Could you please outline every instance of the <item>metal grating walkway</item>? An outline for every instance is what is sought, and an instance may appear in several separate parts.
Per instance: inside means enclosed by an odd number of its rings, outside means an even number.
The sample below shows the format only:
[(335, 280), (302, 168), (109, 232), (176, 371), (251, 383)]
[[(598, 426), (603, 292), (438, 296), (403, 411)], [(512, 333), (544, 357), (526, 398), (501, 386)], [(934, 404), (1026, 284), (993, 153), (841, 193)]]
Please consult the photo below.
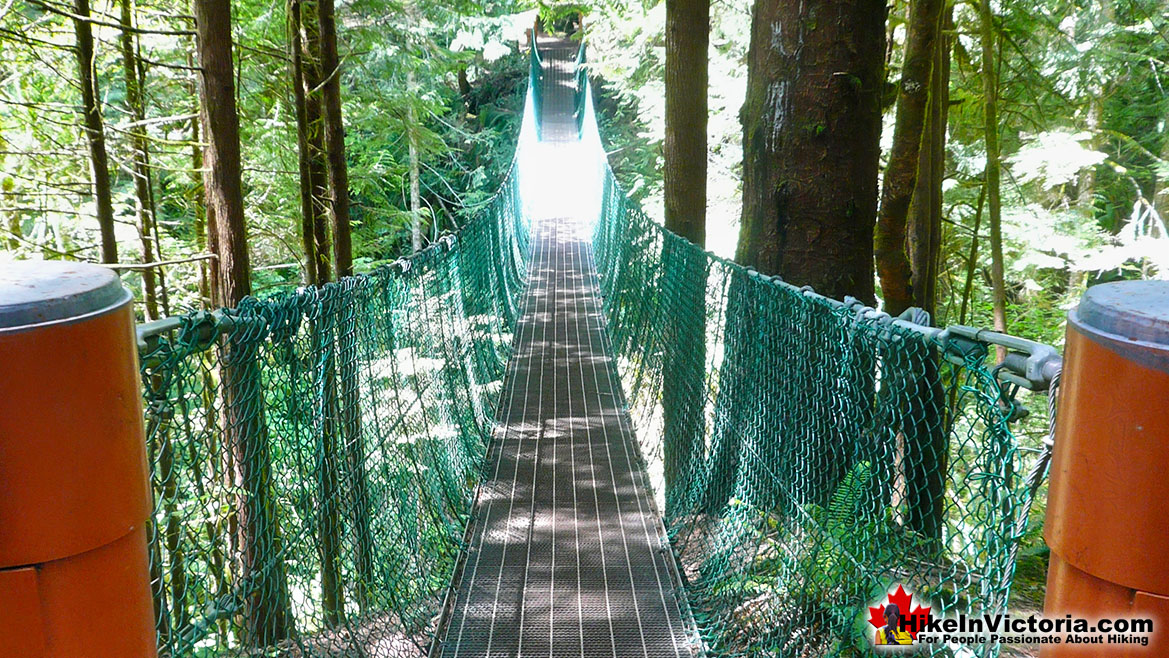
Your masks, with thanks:
[[(453, 606), (434, 653), (443, 657), (685, 657), (696, 653), (677, 574), (651, 494), (627, 413), (603, 320), (591, 247), (568, 193), (557, 216), (535, 218), (530, 277), (516, 334), (516, 349), (505, 378), (498, 425), (489, 459), (491, 478), (480, 490), (465, 560), (455, 581)], [(576, 140), (572, 94), (575, 42), (541, 40), (545, 71), (543, 132), (552, 149)]]

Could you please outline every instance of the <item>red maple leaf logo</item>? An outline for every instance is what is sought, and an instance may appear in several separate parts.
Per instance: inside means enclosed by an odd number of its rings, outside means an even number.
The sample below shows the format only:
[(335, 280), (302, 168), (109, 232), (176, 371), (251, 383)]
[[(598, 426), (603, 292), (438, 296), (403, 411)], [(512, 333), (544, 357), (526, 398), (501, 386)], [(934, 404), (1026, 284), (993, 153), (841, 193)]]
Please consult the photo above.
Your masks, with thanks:
[[(896, 604), (901, 614), (899, 629), (906, 631), (916, 641), (919, 632), (925, 628), (925, 624), (930, 621), (930, 607), (923, 607), (919, 605), (910, 612), (913, 598), (911, 594), (906, 592), (900, 584), (896, 591), (888, 595), (887, 603)], [(874, 607), (869, 607), (870, 616), (868, 621), (874, 627), (881, 628), (887, 625), (884, 615), (885, 603)]]

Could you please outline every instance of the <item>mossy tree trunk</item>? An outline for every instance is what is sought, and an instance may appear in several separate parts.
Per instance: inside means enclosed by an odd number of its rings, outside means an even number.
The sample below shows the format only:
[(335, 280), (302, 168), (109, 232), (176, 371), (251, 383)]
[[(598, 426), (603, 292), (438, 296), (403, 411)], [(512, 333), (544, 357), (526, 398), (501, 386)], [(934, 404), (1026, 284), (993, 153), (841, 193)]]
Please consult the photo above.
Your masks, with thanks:
[(345, 143), (345, 133), (342, 112), (340, 87), (341, 73), (338, 52), (334, 0), (317, 0), (317, 20), (320, 33), (320, 65), (324, 78), (321, 89), (323, 114), (324, 142), (327, 152), (330, 207), (334, 266), (338, 279), (352, 274), (352, 252), (350, 222), (350, 205)]
[[(986, 157), (985, 181), (992, 264), (991, 269), (994, 329), (1004, 333), (1007, 329), (1003, 254), (1001, 228), (1000, 163), (1001, 156), (998, 135), (998, 63), (998, 39), (992, 11), (988, 0), (979, 0), (981, 54), (984, 100), (984, 125)], [(1003, 347), (997, 347), (997, 356), (1000, 361), (1005, 355)]]
[(875, 236), (875, 257), (886, 311), (895, 316), (913, 305), (912, 278), (913, 274), (907, 247), (907, 222), (918, 179), (919, 165), (931, 166), (929, 139), (925, 132), (930, 106), (931, 88), (935, 86), (932, 75), (937, 54), (936, 44), (942, 7), (946, 0), (912, 0), (909, 11), (905, 56), (899, 88), (892, 148), (882, 182), (880, 213)]
[(294, 100), (297, 122), (298, 159), (300, 181), (302, 241), (305, 255), (306, 282), (310, 285), (322, 285), (331, 280), (329, 226), (330, 211), (328, 161), (325, 147), (320, 29), (315, 3), (298, 0), (290, 0), (287, 6), (289, 25), (289, 50)]

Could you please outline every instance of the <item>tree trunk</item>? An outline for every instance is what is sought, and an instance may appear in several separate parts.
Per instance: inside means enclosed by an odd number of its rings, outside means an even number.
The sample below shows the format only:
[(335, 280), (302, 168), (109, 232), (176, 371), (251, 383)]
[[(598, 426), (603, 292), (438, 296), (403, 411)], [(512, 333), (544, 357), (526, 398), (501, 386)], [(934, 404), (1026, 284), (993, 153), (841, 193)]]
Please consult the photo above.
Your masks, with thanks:
[(336, 628), (344, 623), (344, 591), (341, 578), (342, 501), (340, 463), (342, 450), (338, 440), (340, 433), (335, 334), (340, 296), (326, 292), (320, 296), (320, 314), (309, 323), (315, 360), (313, 413), (314, 417), (314, 432), (318, 438), (316, 458), (312, 468), (317, 488), (317, 536), (321, 562), (321, 586), (324, 620), (327, 627)]
[(746, 100), (740, 115), (744, 129), (743, 207), (737, 261), (770, 274), (778, 274), (797, 285), (808, 284), (832, 298), (851, 295), (871, 304), (875, 302), (872, 269), (881, 119), (880, 96), (883, 80), (885, 3), (878, 0), (810, 0), (800, 3), (777, 0), (756, 0), (753, 15)]
[[(984, 120), (986, 155), (986, 198), (990, 233), (992, 264), (991, 268), (994, 326), (995, 331), (1005, 332), (1007, 328), (1005, 304), (1004, 266), (1001, 227), (1000, 172), (1000, 152), (998, 138), (997, 100), (998, 78), (996, 67), (996, 32), (989, 0), (980, 0), (979, 7), (981, 30), (981, 58), (985, 101)], [(1006, 351), (998, 346), (997, 353), (1000, 362)]]
[(287, 7), (289, 26), (289, 55), (291, 70), (293, 96), (297, 126), (299, 185), (301, 212), (301, 234), (304, 256), (305, 282), (310, 286), (320, 285), (316, 243), (315, 218), (308, 137), (309, 128), (305, 93), (301, 36), (301, 19), (302, 9), (300, 0), (289, 0)]
[[(1112, 89), (1105, 89), (1107, 81), (1096, 74), (1097, 57), (1087, 56), (1080, 62), (1080, 83), (1087, 95), (1087, 111), (1085, 119), (1085, 128), (1091, 136), (1088, 143), (1089, 148), (1099, 150), (1101, 146), (1100, 130), (1103, 118), (1103, 109), (1104, 99), (1110, 97)], [(1072, 27), (1072, 37), (1076, 38), (1076, 29), (1086, 29), (1090, 34), (1104, 26), (1115, 23), (1115, 4), (1109, 0), (1094, 0), (1087, 4), (1086, 21), (1080, 20)], [(1089, 210), (1089, 216), (1094, 219), (1095, 211), (1096, 166), (1090, 166), (1083, 170), (1079, 178), (1077, 203)], [(1077, 272), (1071, 272), (1073, 289)]]
[[(666, 0), (665, 127), (664, 156), (665, 228), (699, 246), (705, 246), (707, 159), (709, 0)], [(667, 278), (673, 285), (663, 299), (669, 329), (663, 349), (663, 456), (668, 518), (672, 516), (689, 491), (694, 472), (694, 457), (705, 436), (705, 305), (706, 257), (682, 241), (668, 240), (663, 253)]]
[(663, 251), (663, 268), (662, 305), (666, 314), (662, 369), (663, 443), (663, 461), (667, 520), (671, 519), (689, 502), (706, 436), (707, 373), (706, 368), (706, 287), (710, 264), (707, 255), (680, 237), (667, 236)]
[(966, 271), (958, 321), (958, 325), (966, 325), (968, 310), (972, 292), (974, 276), (977, 266), (979, 240), (986, 195), (986, 187), (984, 183), (980, 189), (979, 197), (977, 202), (975, 218), (971, 237), (971, 241), (966, 264)]
[[(216, 253), (209, 236), (209, 228), (214, 221), (207, 216), (202, 179), (203, 162), (200, 141), (200, 119), (196, 118), (191, 121), (191, 160), (194, 183), (194, 192), (191, 201), (194, 212), (194, 229), (196, 244), (199, 253)], [(212, 278), (209, 272), (208, 260), (198, 262), (198, 285), (200, 300), (200, 308), (207, 309), (213, 308), (214, 302), (212, 291)], [(196, 114), (200, 113), (198, 98), (198, 78), (191, 78), (191, 95), (196, 98), (195, 105)], [(188, 54), (188, 65), (193, 67), (195, 63), (194, 55)]]
[(892, 148), (882, 184), (880, 212), (875, 238), (875, 251), (877, 270), (880, 278), (885, 310), (892, 315), (898, 315), (913, 304), (911, 263), (906, 252), (908, 214), (918, 176), (919, 156), (922, 152), (929, 154), (928, 141), (923, 138), (932, 84), (932, 73), (937, 55), (936, 40), (939, 29), (939, 19), (944, 0), (912, 0), (909, 11), (906, 49), (898, 97)]
[(701, 246), (705, 246), (707, 159), (709, 0), (666, 0), (665, 94), (664, 183), (665, 228)]
[(340, 64), (338, 55), (334, 0), (317, 0), (320, 35), (320, 50), (321, 68), (326, 76), (322, 90), (324, 111), (324, 136), (328, 159), (328, 170), (331, 206), (334, 265), (337, 278), (352, 275), (352, 253), (350, 223), (350, 205), (345, 144), (345, 137), (340, 90)]
[(297, 81), (304, 104), (304, 121), (298, 121), (298, 142), (301, 147), (301, 156), (306, 161), (302, 168), (301, 189), (303, 211), (307, 198), (310, 217), (302, 222), (302, 226), (311, 225), (315, 273), (309, 279), (318, 286), (331, 280), (329, 232), (328, 163), (325, 149), (324, 120), (322, 105), (321, 33), (314, 4), (295, 0), (292, 7), (297, 11), (291, 16), (296, 26), (299, 58), (294, 58), (294, 66), (299, 60), (301, 75)]
[[(944, 176), (944, 155), (947, 117), (950, 49), (947, 34), (953, 9), (945, 5), (933, 19), (937, 22), (929, 84), (929, 96), (915, 168), (917, 172), (911, 202), (906, 210), (906, 243), (911, 274), (909, 304), (924, 310), (936, 321), (936, 295), (941, 243), (942, 209), (942, 183)], [(943, 525), (945, 481), (949, 450), (949, 434), (944, 413), (946, 398), (939, 372), (938, 352), (931, 346), (923, 355), (915, 386), (911, 421), (905, 429), (905, 456), (907, 511), (907, 524), (923, 536), (933, 540), (940, 538)]]
[[(338, 425), (346, 459), (346, 489), (351, 502), (349, 506), (354, 538), (354, 561), (356, 565), (357, 602), (363, 611), (371, 604), (369, 590), (375, 579), (372, 555), (373, 547), (365, 473), (366, 451), (362, 433), (358, 367), (357, 338), (352, 306), (348, 305), (339, 313), (344, 322), (336, 327), (337, 336), (339, 389), (334, 393), (339, 399)], [(351, 237), (350, 208), (344, 127), (340, 87), (341, 72), (338, 52), (334, 0), (318, 0), (318, 16), (321, 33), (321, 60), (326, 79), (323, 89), (325, 117), (325, 139), (328, 156), (329, 183), (332, 201), (332, 223), (335, 271), (338, 279), (353, 275)]]
[[(331, 207), (329, 154), (326, 150), (326, 95), (324, 39), (320, 2), (293, 1), (290, 6), (290, 19), (295, 29), (290, 41), (294, 73), (299, 67), (297, 103), (303, 102), (303, 112), (298, 106), (298, 142), (300, 149), (302, 211), (308, 209), (310, 216), (302, 221), (302, 230), (307, 229), (312, 236), (311, 250), (315, 265), (311, 281), (319, 286), (331, 281), (328, 231)], [(314, 352), (323, 358), (320, 362), (318, 399), (314, 403), (314, 430), (320, 442), (320, 455), (315, 472), (318, 488), (318, 536), (321, 564), (322, 601), (326, 626), (334, 628), (343, 623), (344, 602), (340, 571), (341, 564), (340, 545), (341, 534), (339, 476), (337, 451), (338, 421), (336, 368), (331, 311), (333, 299), (327, 295), (322, 298), (321, 316), (310, 323)], [(306, 257), (310, 247), (306, 239)], [(343, 132), (341, 157), (343, 162)]]
[[(142, 249), (142, 263), (149, 265), (155, 261), (155, 247), (153, 240), (154, 207), (151, 191), (146, 129), (143, 124), (145, 113), (141, 83), (138, 73), (137, 59), (133, 33), (133, 14), (130, 0), (121, 0), (121, 15), (122, 29), (120, 43), (122, 53), (124, 78), (126, 87), (126, 101), (134, 126), (129, 134), (133, 161), (131, 166), (135, 189), (137, 227)], [(148, 267), (142, 270), (142, 275), (147, 321), (160, 318), (156, 274), (154, 268)]]
[(950, 56), (950, 33), (953, 25), (953, 6), (945, 7), (939, 19), (940, 31), (936, 42), (936, 57), (931, 75), (930, 101), (918, 161), (918, 176), (908, 214), (907, 230), (911, 271), (912, 305), (923, 309), (936, 321), (937, 295), (937, 284), (940, 271), (943, 197), (942, 186), (945, 175), (945, 153), (949, 100)]
[[(276, 517), (270, 496), (271, 460), (262, 409), (257, 345), (243, 334), (223, 340), (221, 361), (224, 403), (223, 432), (235, 468), (232, 479), (244, 491), (238, 510), (237, 558), (241, 569), (237, 582), (250, 584), (245, 597), (246, 639), (253, 646), (270, 646), (292, 635), (293, 626)], [(201, 121), (206, 143), (203, 159), (206, 206), (213, 221), (207, 233), (219, 259), (215, 268), (217, 303), (235, 307), (250, 291), (250, 273), (244, 220), (239, 137), (239, 119), (236, 108), (233, 63), (230, 0), (194, 0), (200, 70)]]
[(109, 175), (104, 135), (104, 125), (100, 110), (96, 85), (94, 43), (89, 19), (90, 13), (89, 0), (74, 0), (74, 24), (80, 85), (82, 93), (82, 106), (84, 122), (89, 148), (93, 191), (101, 238), (102, 263), (118, 263), (118, 252), (114, 226), (111, 184)]
[(420, 175), (420, 167), (416, 128), (415, 123), (416, 119), (412, 100), (417, 92), (418, 87), (413, 70), (408, 72), (407, 86), (408, 94), (411, 99), (407, 109), (408, 114), (407, 118), (409, 173), (411, 222), (411, 236), (412, 252), (419, 252), (422, 248), (421, 213)]
[(239, 119), (236, 108), (231, 32), (230, 0), (195, 0), (194, 5), (198, 27), (198, 52), (202, 74), (200, 78), (201, 114), (206, 143), (203, 156), (206, 207), (215, 217), (219, 279), (218, 303), (225, 306), (235, 306), (250, 293), (250, 270), (243, 205), (239, 132)]

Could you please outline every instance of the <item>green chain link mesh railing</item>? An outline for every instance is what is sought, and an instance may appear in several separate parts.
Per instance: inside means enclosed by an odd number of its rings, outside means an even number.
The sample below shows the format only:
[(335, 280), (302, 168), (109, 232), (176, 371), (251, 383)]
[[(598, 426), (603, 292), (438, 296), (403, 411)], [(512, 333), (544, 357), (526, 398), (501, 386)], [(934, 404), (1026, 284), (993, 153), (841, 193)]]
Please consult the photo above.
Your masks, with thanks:
[[(412, 258), (317, 289), (305, 288), (264, 299), (247, 299), (235, 309), (185, 315), (143, 335), (142, 365), (155, 502), (150, 548), (160, 654), (167, 656), (387, 656), (424, 655), (458, 556), (489, 434), (524, 282), (528, 247), (518, 156), (497, 195), (477, 219)], [(533, 122), (530, 96), (524, 121)]]
[[(665, 230), (625, 196), (603, 163), (604, 198), (594, 244), (609, 332), (643, 452), (664, 503), (665, 520), (703, 638), (711, 655), (838, 656), (869, 655), (869, 605), (898, 583), (925, 600), (935, 617), (959, 610), (1001, 611), (1006, 608), (1019, 532), (1031, 503), (1023, 456), (1007, 423), (1013, 404), (992, 373), (985, 342), (942, 339), (939, 331), (922, 331), (852, 301), (834, 301), (724, 260)], [(997, 646), (937, 647), (932, 655), (997, 655)], [(581, 138), (600, 143), (589, 107)]]
[(532, 108), (532, 115), (535, 119), (535, 134), (537, 138), (542, 137), (543, 97), (543, 82), (544, 78), (543, 67), (543, 62), (535, 42), (538, 37), (534, 30), (532, 34), (533, 43), (529, 50), (529, 91)]
[[(938, 611), (1005, 608), (1021, 520), (1030, 502), (1021, 453), (1007, 424), (1009, 400), (988, 367), (985, 342), (945, 341), (852, 303), (835, 302), (722, 260), (665, 231), (624, 196), (605, 163), (586, 77), (581, 72), (577, 119), (596, 159), (597, 188), (604, 190), (594, 243), (610, 336), (650, 472), (663, 494), (666, 521), (707, 648), (715, 655), (848, 655), (865, 647), (865, 605), (897, 582), (930, 599)], [(501, 190), (479, 218), (413, 258), (323, 287), (246, 300), (236, 309), (186, 315), (143, 333), (142, 367), (155, 504), (150, 547), (160, 653), (165, 656), (418, 656), (426, 653), (460, 549), (510, 347), (529, 251), (520, 149)], [(540, 60), (533, 52), (523, 135), (538, 135)], [(976, 646), (963, 655), (994, 655), (996, 647)]]

